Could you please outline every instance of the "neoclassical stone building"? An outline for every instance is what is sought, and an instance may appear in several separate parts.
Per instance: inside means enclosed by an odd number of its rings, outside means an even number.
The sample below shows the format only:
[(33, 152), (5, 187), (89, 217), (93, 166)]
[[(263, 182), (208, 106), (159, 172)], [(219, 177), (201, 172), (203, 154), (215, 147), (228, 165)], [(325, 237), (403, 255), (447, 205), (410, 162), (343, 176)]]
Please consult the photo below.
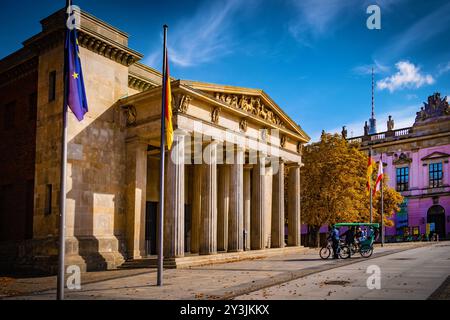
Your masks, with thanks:
[[(174, 148), (167, 152), (165, 202), (164, 256), (168, 266), (188, 264), (201, 257), (217, 257), (219, 253), (248, 251), (300, 246), (300, 173), (302, 145), (309, 141), (309, 137), (264, 91), (173, 79), (172, 83), (175, 133)], [(161, 73), (138, 62), (144, 56), (129, 48), (126, 34), (83, 11), (79, 36), (80, 51), (90, 111), (81, 123), (69, 111), (68, 124), (68, 161), (66, 245), (66, 264), (76, 264), (87, 270), (114, 268), (122, 265), (126, 259), (137, 260), (156, 254), (156, 220), (159, 197), (159, 158), (161, 90)], [(23, 48), (0, 61), (0, 107), (2, 144), (1, 150), (0, 186), (2, 190), (0, 201), (0, 264), (3, 269), (27, 268), (54, 271), (56, 266), (59, 204), (61, 117), (63, 98), (64, 12), (60, 11), (41, 21), (43, 31), (23, 43)]]

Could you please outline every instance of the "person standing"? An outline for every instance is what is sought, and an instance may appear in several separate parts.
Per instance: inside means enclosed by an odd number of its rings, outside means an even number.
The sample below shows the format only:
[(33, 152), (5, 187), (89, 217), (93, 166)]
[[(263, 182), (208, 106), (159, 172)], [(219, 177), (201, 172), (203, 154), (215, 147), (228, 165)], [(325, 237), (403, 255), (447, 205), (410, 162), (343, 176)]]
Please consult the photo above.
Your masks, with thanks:
[(332, 242), (333, 255), (333, 259), (338, 259), (339, 257), (339, 242), (340, 238), (339, 233), (339, 231), (334, 224), (330, 233), (329, 240), (333, 241)]

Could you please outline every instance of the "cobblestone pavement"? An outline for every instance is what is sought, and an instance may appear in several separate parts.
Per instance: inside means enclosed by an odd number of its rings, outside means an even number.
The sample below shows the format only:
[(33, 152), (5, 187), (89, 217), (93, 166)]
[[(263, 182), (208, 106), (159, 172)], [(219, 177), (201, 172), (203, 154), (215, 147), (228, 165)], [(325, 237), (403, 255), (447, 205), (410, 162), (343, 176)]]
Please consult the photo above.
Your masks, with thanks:
[[(252, 292), (268, 288), (336, 268), (348, 268), (353, 265), (361, 263), (368, 263), (379, 258), (408, 252), (416, 250), (427, 250), (438, 246), (437, 244), (423, 243), (409, 243), (405, 244), (388, 244), (383, 248), (377, 247), (372, 258), (367, 260), (360, 257), (354, 257), (349, 260), (321, 260), (318, 255), (318, 250), (306, 249), (301, 253), (272, 256), (268, 258), (196, 267), (185, 269), (170, 269), (164, 271), (164, 287), (156, 287), (156, 269), (141, 269), (94, 272), (82, 274), (81, 290), (73, 291), (66, 289), (66, 299), (209, 299), (231, 299), (245, 295)], [(7, 299), (55, 299), (56, 277), (40, 277), (38, 278), (0, 278), (0, 298)], [(410, 250), (424, 246), (427, 248)]]

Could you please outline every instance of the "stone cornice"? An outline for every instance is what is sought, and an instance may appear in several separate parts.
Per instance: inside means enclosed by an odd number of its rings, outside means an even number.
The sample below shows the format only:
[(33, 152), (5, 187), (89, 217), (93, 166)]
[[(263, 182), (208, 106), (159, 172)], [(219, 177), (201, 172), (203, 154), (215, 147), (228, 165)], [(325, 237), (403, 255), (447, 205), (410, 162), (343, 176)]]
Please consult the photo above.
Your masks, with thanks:
[(130, 73), (128, 77), (128, 84), (129, 88), (131, 88), (137, 90), (141, 92), (157, 87), (149, 81), (138, 76)]
[[(79, 42), (80, 46), (123, 65), (129, 66), (141, 60), (143, 55), (127, 47), (128, 42), (126, 34), (85, 12), (81, 12), (81, 28), (78, 32)], [(41, 21), (43, 31), (23, 42), (24, 48), (0, 61), (0, 74), (5, 68), (3, 65), (7, 64), (10, 68), (18, 63), (15, 55), (20, 55), (22, 51), (30, 52), (35, 56), (43, 53), (56, 47), (64, 45), (65, 27), (65, 15), (64, 10), (61, 10)]]
[(27, 76), (33, 72), (37, 72), (38, 64), (38, 57), (34, 57), (29, 59), (6, 70), (0, 73), (0, 87), (4, 87), (12, 82)]
[(114, 61), (123, 65), (128, 66), (133, 64), (142, 59), (143, 55), (133, 50), (126, 48), (126, 47), (108, 40), (99, 34), (95, 34), (94, 32), (86, 30), (83, 27), (79, 32), (78, 37), (80, 46), (96, 53)]

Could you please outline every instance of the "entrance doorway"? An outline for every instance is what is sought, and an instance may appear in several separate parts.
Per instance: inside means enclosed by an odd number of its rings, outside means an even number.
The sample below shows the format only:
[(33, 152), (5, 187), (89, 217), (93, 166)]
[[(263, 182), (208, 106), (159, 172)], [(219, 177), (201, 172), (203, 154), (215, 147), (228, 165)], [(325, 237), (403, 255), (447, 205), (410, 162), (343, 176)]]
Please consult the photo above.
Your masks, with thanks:
[(147, 202), (146, 205), (145, 235), (146, 255), (157, 255), (157, 246), (156, 242), (157, 238), (157, 218), (158, 202)]
[(445, 223), (445, 210), (442, 206), (438, 205), (433, 205), (435, 206), (430, 207), (427, 214), (427, 223), (434, 223), (435, 227), (435, 233), (437, 233), (438, 234), (440, 239), (442, 239), (446, 237)]

